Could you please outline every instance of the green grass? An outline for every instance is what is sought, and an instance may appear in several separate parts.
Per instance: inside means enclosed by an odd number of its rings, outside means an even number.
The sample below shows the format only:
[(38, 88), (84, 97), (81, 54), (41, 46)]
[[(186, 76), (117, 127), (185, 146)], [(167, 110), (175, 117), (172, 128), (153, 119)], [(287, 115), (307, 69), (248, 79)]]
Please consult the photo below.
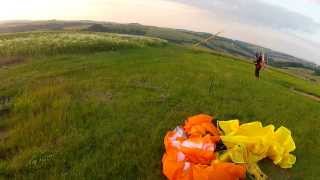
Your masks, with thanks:
[(318, 166), (320, 162), (320, 141), (318, 137), (320, 109), (320, 103), (289, 91), (292, 87), (316, 94), (320, 94), (320, 88), (311, 83), (271, 69), (262, 72), (262, 80), (256, 80), (253, 76), (253, 65), (221, 56), (171, 45), (164, 47), (148, 47), (78, 55), (73, 54), (33, 58), (25, 63), (0, 69), (0, 96), (12, 97), (9, 114), (3, 114), (0, 118), (0, 129), (8, 133), (9, 137), (0, 141), (0, 173), (3, 178), (58, 179), (164, 179), (162, 174), (161, 159), (164, 151), (163, 140), (165, 133), (183, 122), (186, 117), (200, 113), (207, 113), (222, 119), (238, 118), (243, 122), (259, 120), (266, 125), (272, 123), (278, 127), (282, 125), (291, 129), (297, 146), (295, 153), (297, 157), (297, 164), (291, 170), (282, 170), (271, 165), (269, 161), (262, 163), (263, 170), (274, 179), (318, 179), (319, 175)]
[(106, 33), (73, 32), (29, 32), (27, 33), (17, 33), (0, 35), (0, 57), (32, 56), (51, 55), (55, 55), (69, 53), (90, 53), (100, 51), (114, 50), (121, 49), (142, 47), (154, 45), (162, 45), (166, 43), (166, 41), (154, 38), (149, 38), (138, 36), (121, 35)]
[(316, 72), (313, 71), (308, 69), (302, 68), (293, 67), (289, 67), (282, 70), (284, 71), (295, 75), (299, 75), (298, 76), (315, 83), (319, 83), (320, 81), (320, 76), (314, 73)]

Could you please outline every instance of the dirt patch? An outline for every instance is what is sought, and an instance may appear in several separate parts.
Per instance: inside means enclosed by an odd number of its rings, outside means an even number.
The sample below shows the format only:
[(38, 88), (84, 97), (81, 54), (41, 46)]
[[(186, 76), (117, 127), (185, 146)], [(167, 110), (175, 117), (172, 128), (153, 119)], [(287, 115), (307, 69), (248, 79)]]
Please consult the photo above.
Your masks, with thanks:
[[(8, 114), (9, 114), (10, 110), (10, 107), (11, 97), (7, 96), (0, 96), (0, 118)], [(6, 139), (8, 136), (9, 135), (7, 130), (1, 127), (0, 130), (0, 141)]]
[(110, 92), (97, 92), (89, 91), (91, 92), (84, 93), (84, 100), (88, 101), (92, 101), (104, 103), (108, 103), (111, 102), (114, 97), (114, 95)]
[(0, 129), (0, 141), (5, 139), (8, 138), (9, 134), (7, 130), (3, 129)]
[(320, 102), (320, 96), (314, 95), (300, 90), (294, 89), (296, 88), (291, 88), (291, 91), (297, 94), (307, 97), (316, 101)]
[(10, 110), (10, 106), (9, 106), (11, 98), (7, 96), (0, 96), (0, 117), (5, 115), (9, 113)]
[(0, 104), (8, 104), (10, 102), (11, 98), (8, 96), (0, 96)]
[(20, 57), (12, 57), (10, 58), (0, 58), (0, 68), (3, 67), (13, 65), (22, 63), (26, 61), (26, 58)]

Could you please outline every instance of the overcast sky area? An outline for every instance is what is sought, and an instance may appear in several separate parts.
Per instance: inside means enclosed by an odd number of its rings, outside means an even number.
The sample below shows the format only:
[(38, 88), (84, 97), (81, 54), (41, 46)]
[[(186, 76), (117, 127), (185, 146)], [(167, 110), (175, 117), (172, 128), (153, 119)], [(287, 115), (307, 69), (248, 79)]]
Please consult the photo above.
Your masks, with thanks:
[(142, 24), (186, 29), (214, 33), (218, 31), (223, 31), (222, 36), (229, 37), (233, 39), (241, 40), (260, 45), (297, 56), (320, 64), (320, 0), (30, 0), (26, 1), (16, 0), (2, 0), (0, 4), (0, 20), (41, 20), (50, 19), (73, 20), (92, 20), (109, 21), (125, 23), (137, 22)]

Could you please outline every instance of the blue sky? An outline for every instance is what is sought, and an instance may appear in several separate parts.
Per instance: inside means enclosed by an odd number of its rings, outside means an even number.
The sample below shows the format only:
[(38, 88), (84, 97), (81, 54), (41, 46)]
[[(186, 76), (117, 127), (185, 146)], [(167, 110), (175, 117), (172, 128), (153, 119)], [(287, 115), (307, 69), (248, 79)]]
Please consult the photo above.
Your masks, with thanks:
[(320, 64), (320, 0), (30, 0), (26, 1), (16, 0), (1, 1), (0, 12), (0, 20), (39, 20), (50, 19), (73, 20), (90, 20), (109, 21), (125, 23), (137, 22), (142, 24), (194, 30), (213, 33), (223, 30), (223, 36), (260, 45), (297, 56)]

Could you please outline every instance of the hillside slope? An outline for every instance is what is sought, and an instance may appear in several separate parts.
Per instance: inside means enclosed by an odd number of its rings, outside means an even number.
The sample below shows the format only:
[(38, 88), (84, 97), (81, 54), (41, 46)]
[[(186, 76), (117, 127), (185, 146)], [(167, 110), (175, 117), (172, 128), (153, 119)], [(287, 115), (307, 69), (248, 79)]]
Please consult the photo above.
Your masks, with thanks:
[(308, 82), (272, 69), (265, 70), (262, 74), (262, 79), (258, 81), (253, 77), (253, 65), (245, 62), (232, 59), (223, 56), (170, 44), (165, 46), (124, 49), (113, 51), (65, 54), (61, 53), (53, 56), (31, 57), (26, 61), (0, 69), (0, 98), (1, 106), (6, 107), (6, 111), (0, 111), (0, 176), (4, 178), (58, 179), (164, 179), (161, 170), (161, 157), (163, 153), (163, 139), (166, 132), (182, 123), (186, 117), (200, 113), (207, 113), (221, 119), (229, 119), (238, 118), (243, 122), (259, 120), (265, 125), (271, 123), (278, 127), (282, 125), (291, 129), (297, 145), (297, 162), (293, 169), (283, 170), (273, 166), (268, 160), (262, 163), (263, 170), (274, 179), (315, 179), (319, 176), (318, 165), (320, 161), (320, 141), (318, 137), (320, 106), (319, 102), (292, 92), (292, 88), (320, 96), (320, 88)]
[[(0, 33), (15, 32), (20, 32), (46, 30), (84, 30), (96, 32), (106, 32), (126, 34), (150, 36), (151, 37), (156, 37), (180, 44), (185, 44), (192, 45), (209, 37), (213, 34), (208, 33), (196, 32), (186, 30), (165, 28), (150, 26), (145, 26), (137, 23), (123, 24), (106, 22), (86, 21), (60, 21), (53, 20), (49, 21), (13, 21), (0, 24)], [(214, 42), (210, 41), (203, 46), (218, 51), (248, 58), (253, 58), (257, 50), (261, 50), (268, 54), (271, 65), (278, 67), (301, 67), (313, 70), (316, 68), (316, 64), (307, 61), (290, 55), (259, 46), (244, 42), (230, 39), (223, 37), (218, 37)]]

